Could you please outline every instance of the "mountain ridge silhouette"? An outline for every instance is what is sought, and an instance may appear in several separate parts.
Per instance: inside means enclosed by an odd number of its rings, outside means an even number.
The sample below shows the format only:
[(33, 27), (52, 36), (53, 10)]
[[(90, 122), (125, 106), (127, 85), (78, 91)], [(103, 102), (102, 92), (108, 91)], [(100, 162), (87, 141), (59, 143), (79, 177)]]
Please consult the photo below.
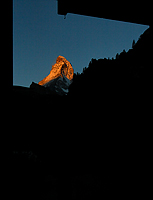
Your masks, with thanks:
[[(133, 47), (127, 53), (124, 49), (120, 54), (117, 54), (115, 59), (92, 59), (87, 68), (84, 68), (82, 74), (74, 74), (73, 82), (70, 86), (68, 95), (61, 97), (54, 94), (49, 94), (45, 95), (37, 93), (30, 88), (28, 88), (13, 86), (13, 112), (18, 113), (16, 121), (18, 121), (22, 124), (29, 124), (34, 128), (33, 120), (35, 119), (40, 120), (39, 126), (43, 129), (43, 124), (49, 124), (51, 123), (58, 127), (58, 132), (61, 133), (63, 128), (68, 122), (65, 121), (69, 120), (70, 125), (74, 126), (82, 138), (79, 128), (80, 130), (89, 129), (89, 127), (97, 127), (97, 133), (99, 126), (99, 119), (95, 123), (92, 119), (92, 116), (98, 117), (97, 112), (101, 114), (103, 122), (105, 126), (111, 123), (116, 127), (116, 119), (117, 115), (120, 116), (120, 121), (124, 124), (128, 123), (126, 119), (130, 114), (132, 119), (136, 118), (136, 121), (140, 121), (143, 114), (149, 110), (152, 103), (152, 92), (153, 78), (152, 80), (153, 72), (151, 52), (152, 43), (150, 42), (152, 37), (150, 28), (148, 28), (140, 37)], [(89, 121), (89, 125), (85, 124), (85, 120)], [(78, 115), (79, 117), (78, 122), (76, 119)], [(50, 118), (46, 117), (49, 113)], [(64, 139), (62, 134), (59, 135)], [(80, 127), (82, 123), (83, 128), (81, 128)], [(60, 121), (61, 126), (58, 125)], [(55, 134), (53, 137), (56, 138)]]

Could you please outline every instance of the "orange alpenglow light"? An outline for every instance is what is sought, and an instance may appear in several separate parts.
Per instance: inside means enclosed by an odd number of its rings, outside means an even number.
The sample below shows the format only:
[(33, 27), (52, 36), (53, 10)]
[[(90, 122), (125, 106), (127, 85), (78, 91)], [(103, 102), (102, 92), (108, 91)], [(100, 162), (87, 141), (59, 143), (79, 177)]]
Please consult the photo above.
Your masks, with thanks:
[(56, 58), (56, 63), (53, 65), (49, 75), (47, 76), (37, 84), (44, 86), (48, 84), (47, 83), (51, 81), (52, 80), (57, 79), (55, 78), (62, 77), (63, 79), (63, 75), (64, 76), (71, 81), (73, 79), (74, 71), (72, 67), (72, 66), (69, 61), (68, 61), (62, 56), (58, 56), (57, 60)]

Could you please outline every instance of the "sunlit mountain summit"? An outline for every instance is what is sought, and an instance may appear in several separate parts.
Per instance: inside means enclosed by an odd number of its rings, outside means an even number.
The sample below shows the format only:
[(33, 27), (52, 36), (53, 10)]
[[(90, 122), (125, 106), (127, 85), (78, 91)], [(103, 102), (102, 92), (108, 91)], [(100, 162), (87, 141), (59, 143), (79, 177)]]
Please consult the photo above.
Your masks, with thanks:
[(71, 64), (67, 59), (62, 56), (58, 56), (56, 60), (56, 63), (53, 65), (49, 75), (47, 76), (42, 80), (38, 83), (38, 84), (47, 88), (51, 90), (52, 91), (54, 91), (60, 95), (64, 95), (68, 93), (68, 89), (70, 84), (71, 84), (73, 79), (74, 71)]
[(72, 80), (73, 78), (73, 74), (74, 72), (72, 66), (69, 61), (68, 61), (62, 56), (58, 56), (57, 60), (56, 58), (56, 63), (53, 65), (49, 75), (43, 79), (43, 80), (38, 83), (39, 85), (43, 85), (44, 86), (50, 82), (50, 81), (59, 77), (64, 77), (64, 75), (67, 79)]

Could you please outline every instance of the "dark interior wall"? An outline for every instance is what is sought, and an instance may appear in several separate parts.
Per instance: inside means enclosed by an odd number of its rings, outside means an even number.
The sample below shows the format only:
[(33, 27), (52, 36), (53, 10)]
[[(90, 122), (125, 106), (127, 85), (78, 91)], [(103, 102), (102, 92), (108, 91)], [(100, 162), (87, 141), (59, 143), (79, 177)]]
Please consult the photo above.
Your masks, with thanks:
[(96, 17), (109, 19), (122, 21), (136, 23), (138, 24), (151, 25), (151, 9), (148, 3), (146, 2), (142, 4), (141, 2), (137, 3), (133, 1), (115, 1), (111, 2), (107, 1), (100, 1), (94, 0), (96, 1), (76, 0), (75, 1), (69, 0), (58, 0), (58, 14), (65, 15), (68, 13), (71, 13), (83, 15)]

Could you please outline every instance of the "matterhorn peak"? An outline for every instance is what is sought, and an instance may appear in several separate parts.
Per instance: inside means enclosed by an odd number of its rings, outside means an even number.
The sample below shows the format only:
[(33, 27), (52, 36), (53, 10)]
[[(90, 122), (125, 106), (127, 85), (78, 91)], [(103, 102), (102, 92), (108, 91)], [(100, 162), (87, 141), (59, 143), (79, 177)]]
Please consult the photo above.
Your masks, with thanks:
[(57, 92), (58, 94), (63, 95), (68, 93), (68, 88), (69, 86), (72, 82), (74, 71), (71, 64), (67, 59), (62, 56), (58, 56), (56, 60), (56, 63), (53, 65), (49, 75), (47, 76), (42, 80), (38, 83), (40, 85), (48, 88), (53, 91)]

